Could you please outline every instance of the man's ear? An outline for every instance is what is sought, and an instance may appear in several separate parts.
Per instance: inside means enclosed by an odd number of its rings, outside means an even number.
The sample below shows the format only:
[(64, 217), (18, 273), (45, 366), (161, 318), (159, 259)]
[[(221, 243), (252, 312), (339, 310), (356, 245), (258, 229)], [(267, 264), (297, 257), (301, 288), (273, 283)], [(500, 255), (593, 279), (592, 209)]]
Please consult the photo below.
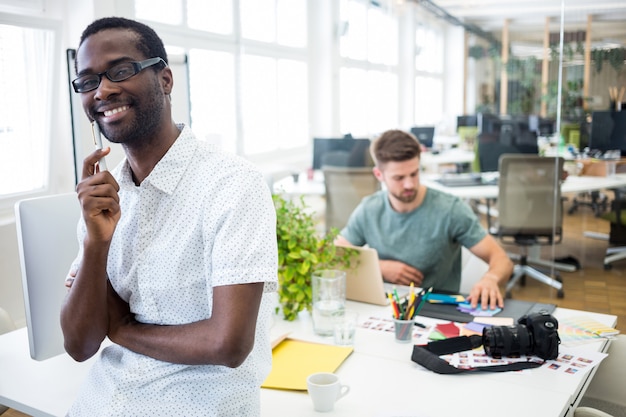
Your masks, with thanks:
[(170, 95), (173, 87), (173, 75), (170, 67), (166, 67), (161, 70), (160, 79), (161, 84), (164, 92), (166, 95)]
[(382, 172), (380, 170), (376, 165), (372, 170), (375, 177), (381, 182), (383, 182)]

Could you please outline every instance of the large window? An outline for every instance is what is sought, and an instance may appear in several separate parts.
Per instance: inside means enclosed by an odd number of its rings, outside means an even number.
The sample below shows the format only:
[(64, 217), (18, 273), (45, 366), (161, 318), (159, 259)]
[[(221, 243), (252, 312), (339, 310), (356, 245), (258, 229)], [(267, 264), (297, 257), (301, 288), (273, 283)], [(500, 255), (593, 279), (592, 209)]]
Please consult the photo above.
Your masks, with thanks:
[(174, 37), (164, 40), (173, 46), (186, 47), (189, 57), (191, 116), (192, 129), (201, 137), (220, 143), (223, 148), (247, 156), (266, 154), (298, 147), (305, 147), (308, 142), (308, 92), (306, 54), (307, 37), (306, 0), (177, 0), (169, 0), (160, 8), (151, 0), (135, 0), (137, 18), (180, 26), (179, 31), (188, 34), (184, 42)]
[(0, 24), (0, 88), (2, 92), (0, 103), (0, 179), (0, 196), (6, 196), (44, 191), (49, 181), (49, 150), (51, 138), (50, 118), (54, 67), (56, 61), (54, 56), (55, 32), (52, 30), (5, 24)]
[(442, 122), (444, 114), (443, 101), (444, 94), (443, 81), (444, 55), (443, 31), (433, 24), (421, 23), (416, 27), (415, 36), (416, 53), (415, 58), (415, 70), (416, 74), (414, 99), (415, 103), (415, 110), (414, 121), (416, 125), (436, 125)]
[(340, 7), (340, 54), (342, 58), (339, 81), (340, 87), (340, 128), (342, 133), (350, 133), (354, 136), (372, 136), (390, 128), (398, 127), (398, 78), (397, 74), (398, 56), (398, 18), (392, 7), (388, 3), (385, 8), (376, 2), (357, 0), (342, 0)]

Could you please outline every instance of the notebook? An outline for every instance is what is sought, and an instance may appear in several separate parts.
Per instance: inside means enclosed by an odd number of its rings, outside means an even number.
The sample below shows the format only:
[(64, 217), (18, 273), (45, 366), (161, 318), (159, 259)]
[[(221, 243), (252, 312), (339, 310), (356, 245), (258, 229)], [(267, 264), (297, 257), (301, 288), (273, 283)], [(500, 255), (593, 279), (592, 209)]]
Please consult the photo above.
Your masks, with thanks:
[(380, 269), (378, 255), (376, 249), (365, 247), (350, 247), (359, 251), (358, 258), (358, 265), (350, 269), (346, 269), (346, 298), (350, 300), (379, 305), (387, 305), (389, 301), (386, 295), (386, 290)]
[(308, 375), (318, 372), (335, 372), (338, 368), (353, 351), (353, 347), (329, 345), (286, 338), (274, 347), (272, 353), (273, 362), (271, 371), (262, 385), (263, 388), (283, 389), (307, 391), (306, 379)]

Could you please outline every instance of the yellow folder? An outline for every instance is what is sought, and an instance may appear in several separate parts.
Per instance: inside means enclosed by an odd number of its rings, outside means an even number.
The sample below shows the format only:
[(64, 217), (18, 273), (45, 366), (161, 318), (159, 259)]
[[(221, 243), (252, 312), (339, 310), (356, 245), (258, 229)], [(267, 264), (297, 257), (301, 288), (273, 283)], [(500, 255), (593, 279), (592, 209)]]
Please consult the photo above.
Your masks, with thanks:
[(318, 372), (335, 372), (341, 364), (352, 352), (354, 348), (308, 342), (292, 339), (286, 339), (273, 348), (273, 361), (272, 370), (262, 385), (263, 388), (295, 390), (307, 390), (306, 378), (311, 374)]

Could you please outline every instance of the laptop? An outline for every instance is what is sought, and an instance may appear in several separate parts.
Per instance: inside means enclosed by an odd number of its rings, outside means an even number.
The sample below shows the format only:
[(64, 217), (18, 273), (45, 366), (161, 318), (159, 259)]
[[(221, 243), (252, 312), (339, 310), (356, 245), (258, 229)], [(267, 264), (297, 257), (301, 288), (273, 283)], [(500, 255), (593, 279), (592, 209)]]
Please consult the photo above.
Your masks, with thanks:
[(60, 325), (60, 310), (67, 291), (63, 282), (78, 251), (77, 224), (81, 214), (79, 202), (75, 193), (70, 193), (22, 200), (16, 203), (15, 208), (18, 245), (21, 266), (23, 290), (30, 354), (33, 359), (41, 361), (65, 352), (62, 331)]
[(498, 185), (498, 178), (494, 176), (488, 177), (478, 173), (463, 173), (459, 174), (445, 175), (435, 180), (441, 184), (447, 187), (467, 187), (471, 186), (494, 185)]
[(356, 267), (346, 269), (346, 299), (356, 301), (378, 305), (388, 305), (389, 301), (386, 295), (386, 290), (380, 269), (378, 255), (375, 249), (367, 247), (351, 247), (349, 248), (358, 250), (358, 263)]

